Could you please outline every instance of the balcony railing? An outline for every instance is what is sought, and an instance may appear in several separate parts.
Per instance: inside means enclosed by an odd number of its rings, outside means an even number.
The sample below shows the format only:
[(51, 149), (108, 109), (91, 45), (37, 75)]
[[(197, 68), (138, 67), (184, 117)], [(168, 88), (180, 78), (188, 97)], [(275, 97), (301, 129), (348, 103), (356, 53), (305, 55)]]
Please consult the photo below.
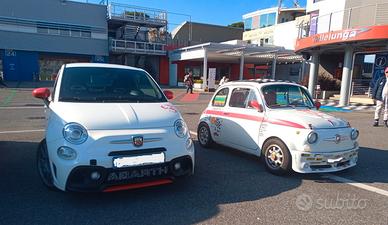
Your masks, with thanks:
[(110, 39), (110, 51), (118, 53), (131, 53), (138, 54), (159, 55), (166, 55), (165, 44), (161, 43), (145, 42), (138, 41), (122, 40), (114, 39)]
[(362, 26), (368, 26), (388, 24), (388, 3), (376, 3), (378, 4), (373, 4), (350, 8), (344, 10), (333, 12), (329, 14), (323, 15), (316, 17), (311, 17), (309, 23), (303, 23), (298, 26), (299, 29), (298, 38), (302, 38), (311, 36), (316, 34), (339, 30), (348, 29), (354, 28)]
[(126, 21), (144, 24), (149, 24), (154, 26), (158, 26), (162, 27), (167, 25), (167, 13), (164, 11), (156, 9), (145, 8), (116, 3), (109, 3), (107, 6), (108, 14), (108, 18), (111, 19), (121, 20)]

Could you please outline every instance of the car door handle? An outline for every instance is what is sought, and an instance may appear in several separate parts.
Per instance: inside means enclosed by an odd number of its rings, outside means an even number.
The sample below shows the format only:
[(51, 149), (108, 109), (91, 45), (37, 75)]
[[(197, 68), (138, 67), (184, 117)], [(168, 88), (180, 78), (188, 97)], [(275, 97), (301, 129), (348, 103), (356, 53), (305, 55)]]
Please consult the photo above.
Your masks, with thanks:
[(222, 113), (225, 115), (229, 115), (231, 113), (226, 112)]

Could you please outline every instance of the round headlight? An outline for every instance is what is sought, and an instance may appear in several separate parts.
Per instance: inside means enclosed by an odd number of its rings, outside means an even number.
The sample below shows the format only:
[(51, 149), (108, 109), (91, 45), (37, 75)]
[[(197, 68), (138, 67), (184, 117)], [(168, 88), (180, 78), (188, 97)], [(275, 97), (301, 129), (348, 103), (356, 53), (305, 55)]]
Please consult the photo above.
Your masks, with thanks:
[(355, 129), (352, 129), (351, 134), (351, 138), (352, 140), (356, 140), (357, 139), (359, 135), (359, 131)]
[(314, 132), (310, 132), (308, 135), (307, 140), (309, 144), (312, 144), (317, 142), (318, 138), (318, 134)]
[(74, 123), (69, 123), (65, 125), (63, 129), (63, 136), (67, 142), (74, 144), (81, 144), (85, 142), (87, 140), (88, 136), (87, 130), (82, 126), (80, 124)]
[(179, 119), (175, 121), (174, 125), (174, 129), (177, 136), (181, 138), (185, 137), (188, 133), (188, 129), (186, 123), (181, 119)]
[(57, 154), (61, 159), (68, 160), (72, 160), (76, 158), (77, 156), (77, 154), (75, 150), (69, 147), (63, 146), (59, 148), (58, 147)]

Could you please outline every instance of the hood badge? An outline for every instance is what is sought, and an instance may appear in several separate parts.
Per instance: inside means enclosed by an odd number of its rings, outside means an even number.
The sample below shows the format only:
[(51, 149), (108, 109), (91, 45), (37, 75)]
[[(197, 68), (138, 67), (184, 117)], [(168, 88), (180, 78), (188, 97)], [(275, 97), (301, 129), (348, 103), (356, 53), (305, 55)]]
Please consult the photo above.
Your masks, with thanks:
[(338, 144), (339, 144), (341, 140), (341, 136), (337, 134), (335, 136), (335, 143)]
[(132, 137), (132, 142), (135, 147), (141, 147), (143, 144), (143, 137), (141, 136), (136, 136)]

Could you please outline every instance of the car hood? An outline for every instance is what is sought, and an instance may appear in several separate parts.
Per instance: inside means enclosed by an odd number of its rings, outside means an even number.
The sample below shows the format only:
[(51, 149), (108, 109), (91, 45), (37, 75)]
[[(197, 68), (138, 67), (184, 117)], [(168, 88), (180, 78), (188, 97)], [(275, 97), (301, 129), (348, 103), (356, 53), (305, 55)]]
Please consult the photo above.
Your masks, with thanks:
[(106, 130), (129, 129), (139, 129), (152, 128), (169, 127), (174, 126), (174, 122), (181, 117), (176, 108), (170, 103), (71, 103), (59, 102), (52, 105), (52, 112), (57, 114), (66, 123), (75, 122), (80, 124), (90, 130)]
[(306, 109), (278, 109), (276, 110), (271, 110), (268, 114), (268, 120), (277, 123), (281, 123), (290, 126), (301, 128), (303, 127), (308, 128), (312, 127), (314, 129), (323, 129), (342, 128), (348, 126), (348, 122), (344, 120), (329, 114), (324, 113), (316, 110)]

